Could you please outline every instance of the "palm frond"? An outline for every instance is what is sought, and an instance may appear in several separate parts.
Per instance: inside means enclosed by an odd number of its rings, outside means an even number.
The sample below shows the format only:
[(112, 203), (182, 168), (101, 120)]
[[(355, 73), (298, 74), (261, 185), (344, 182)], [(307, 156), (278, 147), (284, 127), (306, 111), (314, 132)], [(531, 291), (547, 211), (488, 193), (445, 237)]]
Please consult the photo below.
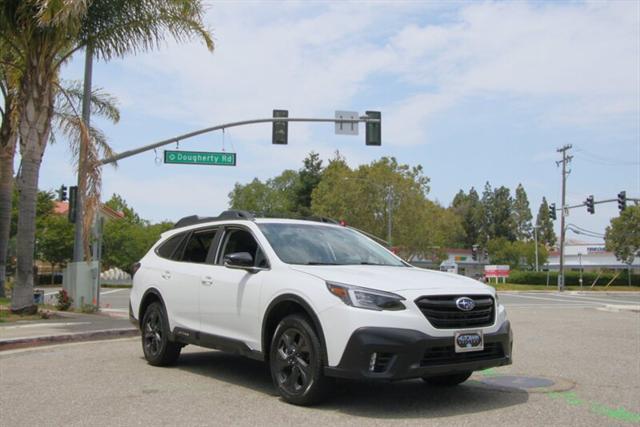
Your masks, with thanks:
[[(55, 106), (56, 112), (71, 114), (73, 113), (77, 114), (81, 111), (83, 98), (84, 95), (82, 82), (78, 81), (65, 81), (58, 86), (59, 92), (57, 93)], [(106, 119), (114, 123), (118, 123), (120, 119), (120, 112), (117, 106), (117, 99), (113, 96), (106, 92), (101, 88), (93, 88), (90, 99), (91, 114)]]
[(157, 48), (170, 36), (178, 42), (183, 42), (199, 38), (211, 52), (215, 46), (210, 31), (204, 25), (202, 21), (204, 11), (201, 0), (95, 0), (90, 5), (81, 36), (87, 42), (92, 42), (97, 58), (108, 60), (114, 57), (122, 57), (130, 53), (134, 54)]

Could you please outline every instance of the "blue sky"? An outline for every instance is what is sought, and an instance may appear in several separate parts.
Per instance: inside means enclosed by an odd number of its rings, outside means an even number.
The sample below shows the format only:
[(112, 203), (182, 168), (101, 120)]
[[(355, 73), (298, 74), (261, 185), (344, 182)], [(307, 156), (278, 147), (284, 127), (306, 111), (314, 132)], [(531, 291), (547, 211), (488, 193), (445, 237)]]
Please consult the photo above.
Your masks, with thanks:
[[(592, 193), (597, 200), (614, 197), (622, 189), (631, 197), (640, 197), (640, 4), (632, 0), (604, 2), (303, 2), (210, 2), (205, 20), (213, 31), (217, 49), (211, 54), (199, 43), (180, 45), (168, 43), (158, 51), (94, 66), (94, 84), (118, 97), (123, 120), (115, 126), (100, 123), (117, 152), (227, 121), (268, 117), (274, 108), (288, 109), (290, 116), (332, 117), (335, 110), (381, 110), (383, 117), (383, 147), (365, 147), (362, 127), (359, 137), (336, 136), (331, 124), (290, 124), (288, 146), (272, 146), (270, 124), (228, 129), (224, 136), (225, 147), (238, 153), (238, 167), (156, 165), (153, 151), (121, 161), (118, 168), (104, 170), (103, 199), (118, 192), (145, 218), (174, 220), (193, 213), (209, 215), (225, 210), (233, 183), (268, 178), (287, 168), (298, 169), (307, 153), (313, 149), (327, 160), (338, 149), (353, 167), (388, 155), (410, 165), (421, 164), (431, 180), (431, 198), (447, 206), (460, 188), (481, 190), (485, 182), (514, 189), (521, 182), (526, 188), (534, 215), (543, 196), (559, 205), (561, 179), (556, 148), (573, 143), (567, 202), (575, 205)], [(74, 181), (69, 151), (62, 139), (46, 150), (39, 187), (49, 190)], [(600, 233), (618, 212), (616, 204), (598, 205), (594, 216), (582, 209), (572, 211), (568, 221)], [(224, 141), (221, 132), (186, 140), (179, 147), (186, 150), (219, 151)], [(83, 56), (79, 55), (63, 70), (63, 79), (82, 78)], [(589, 240), (569, 233), (568, 238)]]

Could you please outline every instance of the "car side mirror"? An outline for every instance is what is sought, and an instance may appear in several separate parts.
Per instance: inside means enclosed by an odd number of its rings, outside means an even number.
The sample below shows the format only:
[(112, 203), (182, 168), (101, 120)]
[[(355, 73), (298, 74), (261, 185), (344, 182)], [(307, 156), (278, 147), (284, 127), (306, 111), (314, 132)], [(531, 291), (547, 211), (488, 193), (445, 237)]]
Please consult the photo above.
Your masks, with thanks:
[(253, 258), (251, 254), (247, 252), (230, 253), (224, 257), (224, 266), (228, 268), (235, 269), (240, 269), (245, 270), (252, 274), (254, 274), (264, 269), (257, 267), (255, 267)]

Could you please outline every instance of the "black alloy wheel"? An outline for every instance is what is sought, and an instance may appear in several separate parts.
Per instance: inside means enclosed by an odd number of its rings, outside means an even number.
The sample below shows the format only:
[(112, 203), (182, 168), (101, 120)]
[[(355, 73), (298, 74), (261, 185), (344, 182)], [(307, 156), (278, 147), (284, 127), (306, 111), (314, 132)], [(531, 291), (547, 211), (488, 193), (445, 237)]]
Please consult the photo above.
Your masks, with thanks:
[(324, 376), (323, 371), (323, 357), (322, 347), (315, 331), (306, 317), (297, 314), (288, 316), (281, 321), (274, 334), (270, 350), (270, 367), (273, 381), (279, 393), (287, 402), (299, 405), (311, 405), (324, 399), (331, 386), (331, 379)]
[(277, 347), (277, 356), (274, 364), (277, 370), (276, 374), (278, 382), (288, 393), (294, 394), (298, 394), (310, 385), (312, 375), (310, 371), (311, 354), (310, 353), (311, 349), (306, 339), (298, 329), (294, 328), (289, 328), (281, 334)]
[(143, 317), (142, 328), (142, 345), (145, 358), (151, 365), (158, 366), (163, 366), (170, 365), (176, 362), (179, 356), (181, 349), (181, 345), (169, 340), (169, 330), (167, 318), (162, 305), (158, 302), (153, 302), (146, 310)]

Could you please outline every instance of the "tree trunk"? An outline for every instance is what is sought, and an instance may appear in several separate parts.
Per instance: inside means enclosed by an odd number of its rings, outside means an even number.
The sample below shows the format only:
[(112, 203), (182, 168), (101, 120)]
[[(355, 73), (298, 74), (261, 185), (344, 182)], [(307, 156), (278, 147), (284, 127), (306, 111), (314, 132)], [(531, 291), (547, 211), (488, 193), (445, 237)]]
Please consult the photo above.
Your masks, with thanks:
[(17, 182), (20, 193), (18, 202), (19, 212), (17, 232), (17, 273), (11, 301), (11, 308), (12, 312), (28, 313), (37, 311), (37, 307), (33, 302), (33, 290), (36, 208), (39, 172), (44, 152), (49, 135), (53, 110), (53, 76), (38, 66), (40, 59), (36, 52), (32, 52), (29, 58), (31, 65), (23, 77), (21, 95), (22, 93), (19, 129), (21, 161), (21, 168)]
[(5, 297), (6, 266), (8, 253), (8, 248), (10, 233), (13, 187), (13, 179), (14, 169), (13, 164), (15, 155), (17, 138), (17, 131), (14, 125), (13, 121), (15, 103), (11, 90), (7, 90), (5, 94), (4, 105), (4, 113), (2, 123), (0, 126), (0, 297)]
[(5, 125), (8, 120), (4, 120), (0, 132), (0, 297), (5, 297), (5, 293), (6, 269), (10, 231), (12, 203), (13, 181), (13, 175), (14, 171), (13, 164), (15, 152), (17, 136), (15, 132), (11, 132), (9, 124)]

